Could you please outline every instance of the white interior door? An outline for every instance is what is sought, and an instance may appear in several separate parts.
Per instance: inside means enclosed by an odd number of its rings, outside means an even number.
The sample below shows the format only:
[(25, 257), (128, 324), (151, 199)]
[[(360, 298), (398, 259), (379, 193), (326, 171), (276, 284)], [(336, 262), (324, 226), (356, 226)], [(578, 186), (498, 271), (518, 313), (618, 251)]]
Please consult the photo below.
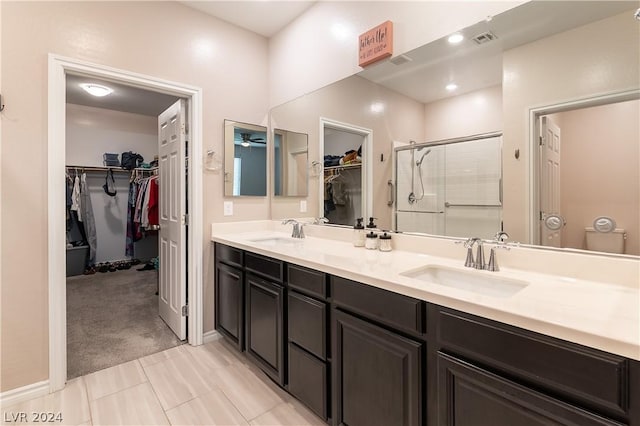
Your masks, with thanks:
[(159, 133), (159, 202), (160, 206), (159, 257), (160, 268), (159, 283), (159, 315), (182, 341), (186, 338), (186, 315), (183, 315), (183, 306), (186, 306), (186, 222), (185, 218), (186, 202), (185, 174), (184, 170), (186, 141), (185, 102), (182, 98), (161, 114), (158, 119)]
[(561, 209), (560, 202), (561, 198), (560, 187), (560, 169), (561, 129), (547, 116), (542, 116), (540, 130), (541, 139), (540, 148), (541, 152), (540, 205), (541, 212), (540, 229), (540, 241), (541, 245), (556, 247), (561, 247), (561, 240), (562, 228), (553, 230), (548, 228), (545, 224), (545, 218), (549, 215), (561, 215)]

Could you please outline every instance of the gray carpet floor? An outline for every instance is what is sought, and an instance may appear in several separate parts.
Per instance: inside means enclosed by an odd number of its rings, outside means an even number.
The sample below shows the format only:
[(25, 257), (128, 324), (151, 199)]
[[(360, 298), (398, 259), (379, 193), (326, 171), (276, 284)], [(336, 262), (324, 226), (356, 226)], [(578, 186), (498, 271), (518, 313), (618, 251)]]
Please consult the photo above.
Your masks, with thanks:
[(91, 275), (83, 275), (67, 278), (67, 378), (70, 379), (161, 351), (182, 344), (160, 317), (158, 312), (158, 298), (156, 294), (157, 272), (153, 270), (149, 271), (137, 271), (143, 264), (134, 266), (130, 269)]

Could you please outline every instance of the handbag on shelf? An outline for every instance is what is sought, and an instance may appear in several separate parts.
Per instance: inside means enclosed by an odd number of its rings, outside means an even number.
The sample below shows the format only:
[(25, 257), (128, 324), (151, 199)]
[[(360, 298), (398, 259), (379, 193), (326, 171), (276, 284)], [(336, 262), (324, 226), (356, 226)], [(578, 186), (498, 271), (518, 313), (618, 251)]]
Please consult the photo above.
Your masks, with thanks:
[(131, 151), (121, 153), (121, 167), (124, 169), (131, 170), (138, 167), (143, 163), (144, 159), (140, 154)]

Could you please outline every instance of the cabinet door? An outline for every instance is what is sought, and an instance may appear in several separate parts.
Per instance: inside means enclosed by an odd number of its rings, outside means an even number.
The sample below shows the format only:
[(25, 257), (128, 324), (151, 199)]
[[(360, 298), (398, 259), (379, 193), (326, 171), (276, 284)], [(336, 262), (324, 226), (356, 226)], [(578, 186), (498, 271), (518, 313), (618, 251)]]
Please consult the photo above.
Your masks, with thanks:
[(261, 368), (277, 382), (283, 385), (284, 379), (283, 357), (284, 359), (283, 318), (284, 287), (247, 273), (246, 286), (246, 351), (258, 364)]
[(216, 263), (215, 290), (215, 329), (228, 338), (242, 351), (244, 341), (243, 326), (244, 301), (243, 282), (243, 271), (220, 263)]
[(333, 313), (333, 396), (334, 424), (354, 426), (396, 426), (421, 425), (424, 405), (422, 376), (423, 344), (412, 340), (334, 309)]
[(473, 365), (443, 353), (438, 353), (437, 367), (438, 371), (438, 425), (443, 426), (529, 426), (556, 425), (589, 426), (621, 426), (621, 424), (565, 403), (510, 381)]

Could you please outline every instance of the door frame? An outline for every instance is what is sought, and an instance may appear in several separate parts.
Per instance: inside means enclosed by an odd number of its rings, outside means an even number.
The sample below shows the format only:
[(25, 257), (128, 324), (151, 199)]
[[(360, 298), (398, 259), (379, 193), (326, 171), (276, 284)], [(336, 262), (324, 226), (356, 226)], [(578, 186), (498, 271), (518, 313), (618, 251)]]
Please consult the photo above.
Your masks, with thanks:
[(527, 174), (529, 182), (529, 206), (528, 210), (529, 216), (529, 244), (534, 245), (540, 245), (539, 219), (540, 203), (539, 169), (541, 160), (539, 147), (540, 129), (539, 122), (541, 117), (545, 115), (579, 109), (610, 104), (632, 100), (640, 99), (640, 89), (634, 89), (623, 91), (603, 94), (586, 98), (580, 98), (548, 105), (530, 108), (528, 113), (529, 147), (529, 155), (528, 170)]
[(66, 74), (75, 74), (110, 80), (149, 90), (186, 98), (188, 102), (189, 144), (189, 167), (187, 179), (188, 185), (189, 218), (187, 251), (188, 259), (186, 267), (188, 292), (188, 342), (192, 345), (200, 345), (203, 341), (203, 299), (202, 240), (203, 236), (202, 187), (202, 88), (154, 77), (49, 53), (48, 58), (48, 183), (48, 214), (48, 253), (49, 363), (49, 391), (53, 392), (64, 388), (67, 379), (66, 292), (66, 253), (64, 196), (64, 181), (66, 130)]
[[(320, 117), (319, 122), (319, 135), (318, 142), (319, 152), (318, 158), (320, 164), (324, 164), (324, 131), (325, 127), (336, 129), (357, 134), (363, 136), (364, 140), (362, 148), (362, 156), (363, 164), (362, 169), (363, 173), (362, 178), (362, 202), (363, 216), (365, 219), (373, 216), (373, 130), (355, 125), (338, 121), (324, 117)], [(319, 217), (324, 217), (324, 179), (320, 178), (318, 185), (318, 199), (319, 203), (318, 212)]]

